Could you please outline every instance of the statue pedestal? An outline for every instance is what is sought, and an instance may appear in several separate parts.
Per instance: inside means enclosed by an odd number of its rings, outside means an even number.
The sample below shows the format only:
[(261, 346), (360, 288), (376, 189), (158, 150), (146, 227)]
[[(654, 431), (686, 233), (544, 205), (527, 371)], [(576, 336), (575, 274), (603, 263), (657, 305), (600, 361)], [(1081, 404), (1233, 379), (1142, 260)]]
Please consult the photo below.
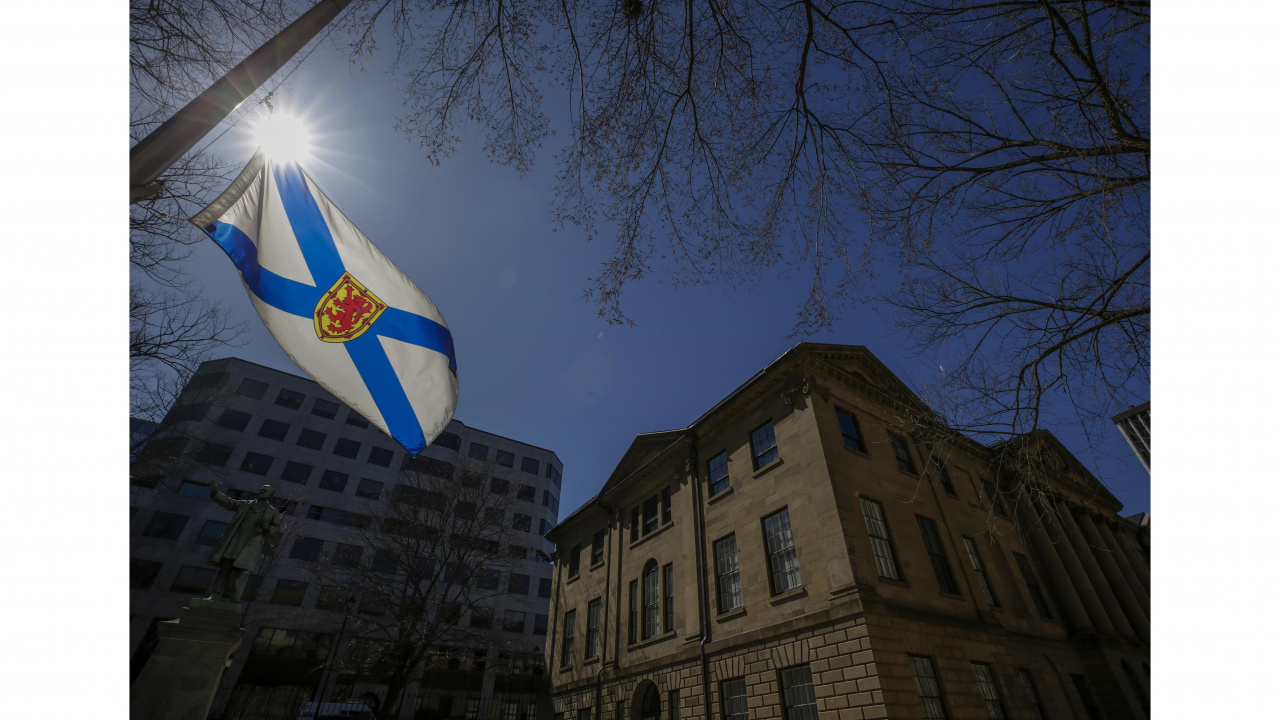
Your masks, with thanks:
[(157, 623), (159, 640), (149, 660), (131, 688), (131, 720), (205, 720), (210, 708), (223, 671), (231, 654), (241, 645), (245, 632), (239, 627), (242, 605), (238, 603), (193, 599), (181, 612), (178, 620)]

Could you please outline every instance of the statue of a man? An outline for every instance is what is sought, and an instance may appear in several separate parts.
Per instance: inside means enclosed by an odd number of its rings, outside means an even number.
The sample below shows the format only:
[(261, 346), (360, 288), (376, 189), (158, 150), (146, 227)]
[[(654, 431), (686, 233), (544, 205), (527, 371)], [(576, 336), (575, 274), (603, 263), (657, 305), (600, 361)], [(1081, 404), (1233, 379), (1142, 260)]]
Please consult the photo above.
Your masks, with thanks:
[(278, 534), (281, 529), (281, 514), (269, 501), (276, 494), (272, 485), (262, 485), (255, 500), (234, 500), (219, 492), (217, 481), (209, 481), (207, 485), (211, 492), (211, 498), (221, 506), (235, 512), (235, 516), (209, 555), (207, 562), (219, 568), (209, 600), (239, 602), (251, 571), (257, 565), (265, 536)]

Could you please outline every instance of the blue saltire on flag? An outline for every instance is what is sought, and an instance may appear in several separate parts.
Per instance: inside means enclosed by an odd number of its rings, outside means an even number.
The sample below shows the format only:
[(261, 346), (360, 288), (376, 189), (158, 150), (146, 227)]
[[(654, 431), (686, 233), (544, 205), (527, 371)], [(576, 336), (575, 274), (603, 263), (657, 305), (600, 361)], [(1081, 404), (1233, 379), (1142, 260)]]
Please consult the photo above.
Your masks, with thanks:
[(438, 309), (420, 289), (339, 211), (297, 163), (273, 163), (259, 150), (225, 192), (191, 221), (207, 233), (231, 258), (262, 321), (291, 359), (320, 385), (414, 453), (421, 451), (446, 427), (457, 405), (458, 383), (452, 336)]

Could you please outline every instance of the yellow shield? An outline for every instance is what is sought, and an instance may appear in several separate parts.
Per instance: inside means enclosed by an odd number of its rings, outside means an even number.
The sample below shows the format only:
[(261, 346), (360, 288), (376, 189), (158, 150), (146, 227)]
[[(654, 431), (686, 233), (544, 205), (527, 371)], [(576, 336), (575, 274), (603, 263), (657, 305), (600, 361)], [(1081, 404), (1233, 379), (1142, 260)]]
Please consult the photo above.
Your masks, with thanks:
[(320, 300), (314, 312), (314, 326), (319, 339), (326, 342), (345, 342), (358, 337), (366, 331), (388, 306), (384, 303), (350, 274), (345, 272)]

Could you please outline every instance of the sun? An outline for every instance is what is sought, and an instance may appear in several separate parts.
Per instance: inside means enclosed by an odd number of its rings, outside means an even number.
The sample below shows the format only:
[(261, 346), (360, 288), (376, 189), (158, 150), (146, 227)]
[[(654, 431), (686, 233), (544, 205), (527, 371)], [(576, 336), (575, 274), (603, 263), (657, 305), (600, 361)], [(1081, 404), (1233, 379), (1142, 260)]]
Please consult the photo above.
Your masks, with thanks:
[(256, 143), (270, 159), (287, 162), (303, 162), (311, 157), (311, 133), (305, 122), (297, 116), (282, 112), (275, 112), (260, 118), (252, 127)]

